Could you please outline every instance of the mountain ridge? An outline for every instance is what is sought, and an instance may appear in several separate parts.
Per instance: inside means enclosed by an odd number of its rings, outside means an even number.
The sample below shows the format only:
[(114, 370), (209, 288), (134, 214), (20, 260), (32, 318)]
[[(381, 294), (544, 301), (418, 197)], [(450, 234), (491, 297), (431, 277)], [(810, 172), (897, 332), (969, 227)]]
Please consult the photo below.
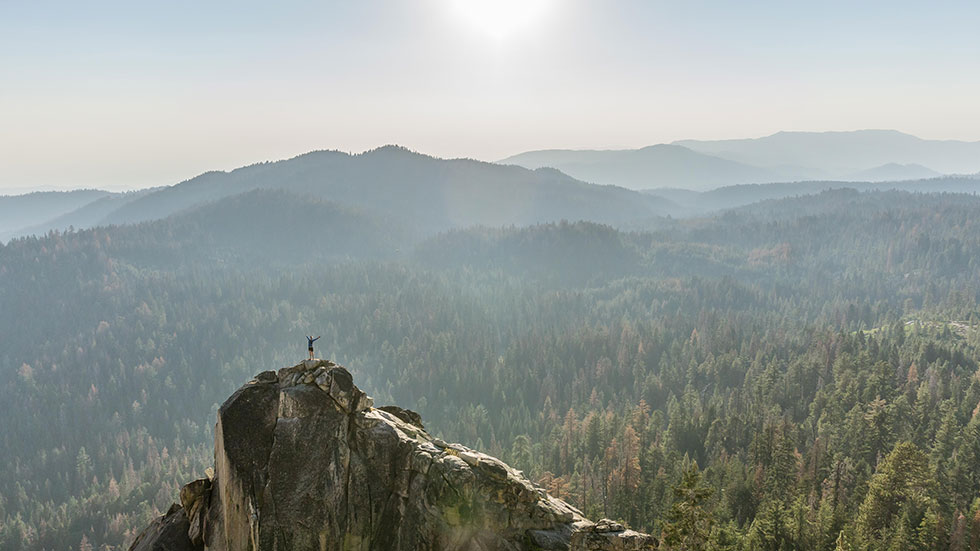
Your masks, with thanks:
[[(530, 167), (552, 166), (577, 178), (598, 183), (609, 183), (637, 189), (678, 188), (701, 191), (733, 185), (827, 180), (846, 181), (867, 179), (877, 181), (902, 180), (949, 174), (972, 174), (980, 171), (980, 143), (958, 140), (928, 140), (894, 130), (857, 130), (850, 131), (814, 132), (782, 131), (762, 137), (719, 140), (689, 139), (631, 149), (548, 149), (519, 153), (498, 161)], [(664, 152), (674, 145), (674, 159), (642, 159), (655, 151)]]
[(944, 140), (929, 140), (896, 130), (884, 129), (867, 129), (863, 130), (817, 132), (795, 131), (782, 131), (763, 137), (721, 140), (680, 140), (673, 142), (703, 153), (760, 166), (783, 164), (820, 168), (837, 177), (891, 163), (906, 164), (920, 164), (945, 174), (968, 174), (980, 171), (980, 141)]
[(736, 182), (776, 181), (780, 178), (777, 172), (697, 152), (689, 148), (673, 144), (656, 144), (637, 149), (615, 150), (545, 150), (525, 152), (500, 160), (499, 164), (514, 164), (528, 168), (552, 167), (580, 179), (597, 183), (617, 185), (633, 189), (640, 189), (656, 187), (685, 187), (702, 190)]
[[(280, 190), (330, 201), (388, 218), (427, 234), (470, 225), (517, 225), (585, 219), (601, 223), (614, 224), (665, 215), (673, 206), (665, 200), (615, 186), (589, 184), (552, 169), (530, 170), (514, 166), (508, 167), (471, 159), (442, 159), (390, 144), (354, 155), (330, 149), (313, 151), (282, 160), (255, 163), (227, 171), (208, 171), (170, 186), (101, 197), (63, 209), (49, 216), (32, 216), (30, 225), (0, 231), (0, 240), (72, 227), (79, 229), (109, 225), (124, 225), (156, 220), (257, 189)], [(16, 196), (7, 202), (31, 202), (35, 198)]]
[(284, 189), (320, 197), (351, 206), (369, 209), (391, 217), (416, 221), (430, 231), (438, 231), (462, 225), (481, 224), (508, 225), (573, 218), (593, 217), (600, 222), (614, 222), (621, 218), (641, 218), (661, 214), (663, 200), (645, 198), (629, 190), (586, 184), (559, 172), (530, 170), (463, 159), (439, 159), (397, 146), (387, 146), (355, 155), (338, 152), (312, 152), (283, 161), (253, 165), (225, 173), (208, 173), (141, 198), (105, 219), (106, 223), (130, 223), (165, 216), (205, 201), (215, 201), (253, 188)]
[(527, 167), (490, 163), (466, 158), (442, 159), (397, 145), (387, 145), (355, 154), (334, 150), (314, 150), (282, 160), (255, 163), (226, 171), (208, 171), (171, 186), (121, 193), (93, 190), (0, 197), (0, 213), (9, 213), (0, 224), (0, 242), (26, 235), (41, 235), (49, 231), (131, 224), (163, 218), (256, 189), (282, 189), (292, 193), (326, 200), (397, 221), (424, 236), (469, 226), (506, 226), (582, 220), (619, 227), (639, 227), (666, 215), (684, 217), (746, 203), (736, 196), (730, 204), (711, 201), (696, 192), (759, 184), (788, 187), (788, 193), (808, 193), (859, 180), (905, 189), (919, 181), (931, 188), (928, 178), (940, 175), (928, 165), (890, 161), (841, 176), (830, 175), (826, 170), (786, 164), (797, 159), (780, 158), (772, 167), (762, 168), (699, 152), (676, 143), (715, 150), (728, 148), (730, 144), (757, 144), (761, 141), (849, 137), (881, 137), (934, 145), (940, 143), (969, 148), (980, 142), (928, 141), (895, 130), (827, 133), (782, 132), (762, 138), (708, 142), (688, 141), (654, 145), (634, 150), (542, 150), (507, 158), (525, 163)]

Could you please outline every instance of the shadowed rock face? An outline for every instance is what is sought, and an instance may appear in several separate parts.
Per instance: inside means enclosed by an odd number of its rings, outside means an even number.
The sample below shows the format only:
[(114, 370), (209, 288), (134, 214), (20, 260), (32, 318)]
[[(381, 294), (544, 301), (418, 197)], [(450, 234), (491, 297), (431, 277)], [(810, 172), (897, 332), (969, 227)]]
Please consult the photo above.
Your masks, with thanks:
[(130, 548), (130, 551), (192, 551), (202, 548), (193, 543), (189, 536), (189, 525), (187, 516), (181, 506), (174, 504), (166, 515), (155, 520), (139, 535)]
[(328, 361), (314, 360), (275, 372), (263, 372), (232, 395), (220, 408), (215, 434), (215, 477), (191, 482), (181, 492), (181, 504), (150, 525), (133, 545), (132, 550), (398, 550), (521, 550), (654, 549), (657, 540), (606, 521), (594, 525), (572, 506), (545, 493), (518, 472), (493, 457), (429, 436), (416, 413), (392, 406), (372, 408), (372, 400), (355, 386), (349, 371)]

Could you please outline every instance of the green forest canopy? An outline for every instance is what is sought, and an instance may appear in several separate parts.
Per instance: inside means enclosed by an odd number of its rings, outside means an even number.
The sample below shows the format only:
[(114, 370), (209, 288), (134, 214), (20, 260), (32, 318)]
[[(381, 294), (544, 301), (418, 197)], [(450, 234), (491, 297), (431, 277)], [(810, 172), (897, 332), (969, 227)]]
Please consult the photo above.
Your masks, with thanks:
[[(144, 525), (173, 502), (180, 484), (201, 475), (211, 463), (214, 413), (226, 396), (257, 372), (302, 360), (305, 333), (323, 334), (318, 350), (352, 369), (356, 382), (379, 402), (417, 409), (432, 432), (503, 458), (591, 517), (609, 516), (646, 531), (678, 533), (686, 520), (706, 529), (711, 549), (980, 549), (980, 277), (980, 200), (971, 195), (838, 191), (756, 204), (695, 221), (659, 220), (653, 230), (629, 232), (587, 222), (454, 230), (419, 242), (394, 237), (384, 217), (278, 192), (256, 192), (155, 222), (23, 238), (0, 247), (0, 411), (0, 549), (124, 548)], [(684, 508), (682, 496), (703, 496)]]

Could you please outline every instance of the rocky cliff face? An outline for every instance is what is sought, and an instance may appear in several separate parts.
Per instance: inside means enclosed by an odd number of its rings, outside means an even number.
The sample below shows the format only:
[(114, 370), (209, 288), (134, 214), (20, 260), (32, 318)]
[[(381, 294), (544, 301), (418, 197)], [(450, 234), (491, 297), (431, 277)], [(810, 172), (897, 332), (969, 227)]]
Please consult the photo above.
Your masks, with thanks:
[(265, 371), (237, 391), (220, 407), (215, 435), (215, 476), (191, 482), (180, 491), (180, 503), (144, 530), (131, 547), (131, 551), (194, 550), (482, 550), (639, 550), (656, 548), (657, 540), (605, 520), (594, 524), (573, 507), (538, 488), (519, 471), (490, 456), (429, 436), (416, 413), (393, 406), (374, 408), (371, 399), (356, 387), (348, 370), (329, 362), (314, 360), (275, 372)]

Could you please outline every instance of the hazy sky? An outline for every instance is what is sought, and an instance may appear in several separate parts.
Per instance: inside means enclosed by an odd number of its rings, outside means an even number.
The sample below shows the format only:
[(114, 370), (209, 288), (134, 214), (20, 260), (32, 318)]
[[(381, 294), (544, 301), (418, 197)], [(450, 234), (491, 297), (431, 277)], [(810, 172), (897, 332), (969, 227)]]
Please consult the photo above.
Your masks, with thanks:
[(893, 128), (928, 138), (980, 140), (980, 2), (806, 1), (428, 0), (277, 2), (105, 2), (0, 0), (0, 190), (87, 187), (118, 189), (170, 184), (210, 169), (226, 169), (318, 149), (364, 150), (392, 142), (434, 155), (495, 160), (527, 149), (635, 147), (679, 139), (762, 136), (781, 130), (833, 130)]

